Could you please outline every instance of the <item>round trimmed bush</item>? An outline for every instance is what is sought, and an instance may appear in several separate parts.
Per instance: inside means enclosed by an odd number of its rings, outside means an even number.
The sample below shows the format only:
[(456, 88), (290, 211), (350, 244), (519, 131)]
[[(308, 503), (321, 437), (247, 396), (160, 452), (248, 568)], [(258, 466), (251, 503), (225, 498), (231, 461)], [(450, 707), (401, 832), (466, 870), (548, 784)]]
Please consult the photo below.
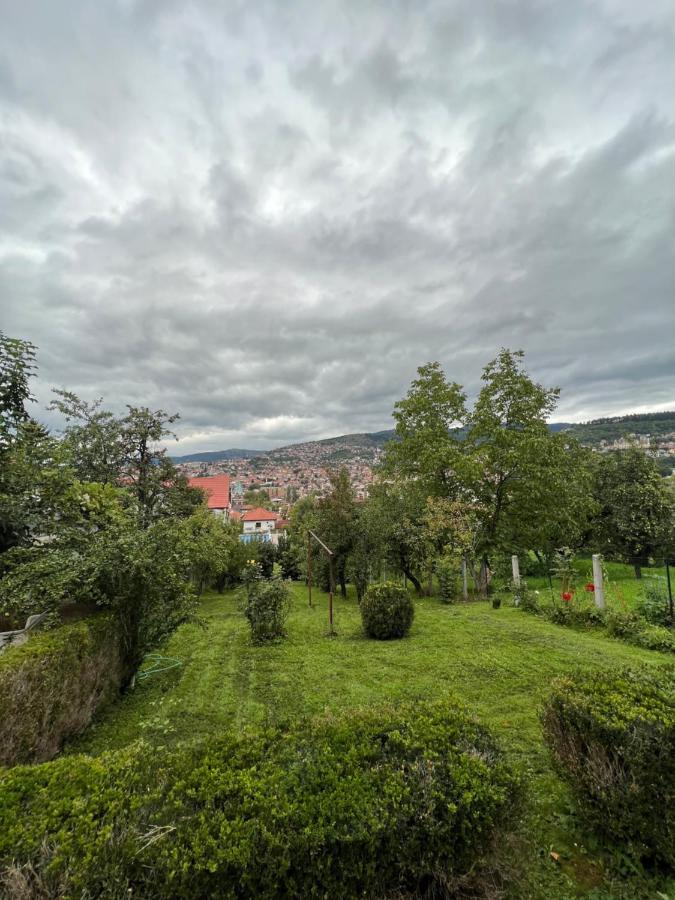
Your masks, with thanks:
[(414, 604), (406, 589), (392, 581), (371, 586), (366, 593), (361, 603), (361, 613), (364, 630), (369, 637), (382, 640), (401, 638), (408, 633), (414, 618)]

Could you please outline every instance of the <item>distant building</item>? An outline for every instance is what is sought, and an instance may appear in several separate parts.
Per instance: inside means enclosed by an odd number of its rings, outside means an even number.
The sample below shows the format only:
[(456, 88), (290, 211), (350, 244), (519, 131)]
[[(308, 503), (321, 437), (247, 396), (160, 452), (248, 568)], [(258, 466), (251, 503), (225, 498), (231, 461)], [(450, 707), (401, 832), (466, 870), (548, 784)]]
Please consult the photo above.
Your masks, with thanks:
[(188, 479), (188, 482), (191, 487), (199, 488), (205, 492), (207, 499), (208, 508), (217, 515), (229, 520), (231, 508), (231, 497), (230, 480), (229, 475), (216, 475), (205, 477), (193, 477)]
[(243, 513), (241, 519), (243, 526), (243, 532), (240, 536), (240, 540), (245, 543), (249, 543), (253, 541), (260, 541), (278, 544), (279, 535), (277, 529), (277, 523), (280, 518), (276, 513), (260, 508), (250, 509)]

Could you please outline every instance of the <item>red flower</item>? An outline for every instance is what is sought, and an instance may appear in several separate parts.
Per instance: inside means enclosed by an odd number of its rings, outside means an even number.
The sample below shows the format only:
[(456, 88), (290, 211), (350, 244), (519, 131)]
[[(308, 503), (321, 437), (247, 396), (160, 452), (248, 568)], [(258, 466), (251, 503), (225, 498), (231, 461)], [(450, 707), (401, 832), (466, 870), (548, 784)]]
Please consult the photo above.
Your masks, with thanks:
[(592, 593), (595, 591), (595, 587), (593, 583), (586, 583), (585, 588), (586, 592), (588, 592)]
[(562, 599), (566, 602), (568, 602), (572, 600), (572, 594), (569, 592), (563, 592), (562, 595)]

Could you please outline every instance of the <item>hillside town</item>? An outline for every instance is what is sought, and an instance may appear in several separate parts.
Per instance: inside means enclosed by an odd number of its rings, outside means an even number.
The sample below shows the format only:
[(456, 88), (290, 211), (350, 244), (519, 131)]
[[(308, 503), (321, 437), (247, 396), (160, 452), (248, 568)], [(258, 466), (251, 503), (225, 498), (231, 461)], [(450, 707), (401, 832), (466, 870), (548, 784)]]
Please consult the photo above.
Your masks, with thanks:
[(357, 499), (365, 499), (373, 479), (373, 468), (382, 457), (382, 445), (375, 445), (367, 435), (350, 435), (332, 440), (308, 442), (281, 448), (248, 458), (235, 458), (212, 461), (191, 461), (178, 463), (179, 470), (189, 478), (224, 475), (231, 476), (234, 501), (247, 491), (261, 489), (267, 491), (273, 508), (282, 510), (308, 494), (325, 495), (330, 487), (329, 470), (346, 466)]

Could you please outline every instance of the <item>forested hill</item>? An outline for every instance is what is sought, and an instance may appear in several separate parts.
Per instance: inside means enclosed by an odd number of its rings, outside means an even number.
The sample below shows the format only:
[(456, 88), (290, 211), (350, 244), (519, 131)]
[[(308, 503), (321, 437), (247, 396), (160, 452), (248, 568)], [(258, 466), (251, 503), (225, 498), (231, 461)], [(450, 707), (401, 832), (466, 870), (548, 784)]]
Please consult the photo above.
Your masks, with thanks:
[[(236, 449), (198, 453), (173, 458), (177, 462), (215, 462), (228, 459), (251, 459), (258, 456), (271, 458), (279, 462), (302, 457), (326, 464), (335, 464), (355, 458), (372, 460), (388, 441), (396, 437), (394, 430), (383, 430), (378, 432), (349, 434), (320, 440), (294, 444), (267, 451)], [(591, 446), (598, 445), (602, 440), (613, 441), (631, 433), (648, 434), (656, 437), (675, 432), (675, 411), (671, 412), (638, 414), (598, 419), (583, 423), (568, 423), (564, 422), (550, 423), (549, 428), (554, 432), (565, 431), (577, 438), (581, 443)]]
[(601, 418), (569, 426), (567, 430), (582, 443), (595, 446), (604, 440), (610, 442), (632, 433), (657, 437), (664, 436), (675, 432), (675, 410), (666, 412), (635, 414), (613, 417)]

